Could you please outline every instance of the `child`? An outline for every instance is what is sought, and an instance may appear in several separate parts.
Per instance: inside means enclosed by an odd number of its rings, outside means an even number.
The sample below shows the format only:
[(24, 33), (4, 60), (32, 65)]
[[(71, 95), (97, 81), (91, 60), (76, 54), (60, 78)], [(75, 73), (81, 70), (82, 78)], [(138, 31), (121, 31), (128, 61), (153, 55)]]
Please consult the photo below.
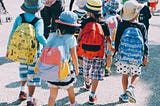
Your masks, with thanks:
[(146, 25), (147, 32), (149, 28), (149, 20), (151, 17), (152, 16), (148, 6), (144, 4), (147, 2), (146, 0), (136, 0), (139, 2), (137, 3), (143, 4), (145, 5), (144, 6), (140, 12), (140, 14), (138, 18), (139, 22), (144, 23), (145, 27)]
[[(109, 0), (108, 2), (103, 5), (103, 11), (104, 19), (108, 22), (110, 33), (111, 38), (112, 42), (112, 45), (114, 49), (115, 39), (115, 35), (117, 30), (118, 22), (122, 21), (121, 20), (120, 15), (119, 17), (118, 13), (120, 9), (120, 4), (118, 0)], [(112, 63), (112, 59), (113, 51), (109, 51), (107, 48), (108, 48), (108, 46), (106, 43), (107, 49), (106, 47), (107, 60), (106, 67), (105, 76), (108, 76), (112, 74), (112, 71), (110, 70)]]
[(81, 23), (82, 19), (86, 18), (87, 17), (87, 13), (84, 9), (84, 7), (87, 2), (87, 0), (77, 0), (76, 3), (76, 4), (78, 7), (78, 9), (72, 11), (75, 12), (78, 16), (78, 22)]
[[(144, 25), (145, 24), (139, 23), (136, 21), (139, 15), (140, 10), (143, 8), (143, 5), (139, 4), (135, 1), (127, 1), (124, 5), (121, 11), (121, 16), (123, 20), (123, 21), (118, 24), (118, 27), (116, 35), (115, 46), (116, 51), (118, 51), (119, 60), (118, 61), (116, 64), (118, 73), (122, 74), (122, 81), (123, 93), (124, 94), (120, 95), (120, 99), (124, 102), (128, 102), (129, 101), (135, 103), (136, 101), (136, 99), (134, 93), (135, 87), (139, 79), (141, 72), (141, 68), (142, 64), (145, 65), (149, 64), (148, 63), (148, 35), (147, 31)], [(138, 30), (141, 35), (141, 41), (144, 43), (137, 44), (137, 43), (140, 39), (138, 41), (134, 41), (133, 38), (128, 40), (129, 41), (134, 42), (132, 46), (131, 45), (129, 49), (124, 46), (123, 52), (126, 48), (127, 51), (126, 52), (131, 54), (127, 54), (129, 55), (123, 54), (121, 55), (122, 48), (120, 48), (122, 44), (121, 42), (124, 41), (124, 39), (122, 41), (123, 33), (129, 28), (139, 29)], [(134, 57), (133, 53), (137, 53), (138, 50), (138, 54), (139, 52), (138, 56), (141, 58), (137, 61), (130, 61), (129, 59), (132, 57)], [(143, 47), (143, 49), (141, 48), (142, 49), (137, 50), (137, 48), (138, 47)], [(131, 76), (131, 81), (129, 84), (129, 76)], [(132, 33), (131, 30), (127, 33)], [(131, 48), (134, 46), (134, 47), (132, 50)], [(126, 42), (123, 42), (123, 43), (124, 44)], [(128, 47), (127, 43), (126, 46)], [(135, 46), (136, 44), (137, 46)], [(126, 38), (125, 40), (126, 41)], [(133, 50), (134, 49), (134, 51)]]
[[(103, 80), (105, 69), (105, 53), (103, 50), (103, 56), (96, 56), (90, 59), (90, 58), (86, 56), (82, 56), (83, 60), (83, 75), (85, 79), (85, 86), (86, 90), (90, 90), (91, 87), (91, 91), (89, 95), (89, 104), (93, 104), (95, 103), (97, 98), (96, 96), (96, 92), (98, 84), (99, 81)], [(102, 30), (102, 31), (106, 37), (106, 40), (110, 42), (111, 44), (111, 41), (109, 35), (109, 29), (107, 23), (99, 21), (102, 15), (101, 10), (102, 12), (102, 1), (100, 0), (88, 0), (86, 6), (85, 4), (84, 8), (87, 12), (88, 18), (84, 19), (81, 24), (82, 25), (81, 28), (82, 29), (80, 33), (80, 35), (83, 31), (86, 25), (93, 22), (102, 24), (100, 26)], [(104, 44), (103, 46), (102, 44), (100, 48), (104, 49)], [(78, 42), (81, 38), (81, 36), (79, 36), (78, 38)], [(104, 38), (102, 42), (104, 43), (105, 40)], [(87, 48), (87, 45), (86, 47), (83, 48)], [(100, 30), (98, 29), (97, 29), (98, 31)], [(91, 48), (94, 49), (94, 47)], [(99, 33), (101, 32), (96, 32)], [(80, 44), (81, 40), (79, 43)], [(88, 38), (89, 40), (89, 37)], [(78, 51), (79, 53), (79, 50)]]
[[(27, 106), (32, 106), (36, 105), (33, 100), (33, 95), (35, 90), (35, 86), (39, 86), (41, 83), (40, 78), (36, 76), (33, 75), (35, 75), (34, 71), (35, 61), (33, 64), (29, 65), (20, 63), (19, 71), (21, 80), (21, 85), (20, 90), (19, 99), (24, 100), (28, 99), (27, 100)], [(42, 5), (41, 0), (25, 0), (21, 7), (22, 10), (26, 12), (24, 12), (24, 17), (26, 21), (30, 22), (36, 17), (38, 16), (34, 15), (41, 9), (43, 8), (43, 3)], [(43, 21), (44, 20), (40, 19), (34, 24), (36, 34), (36, 38), (40, 44), (41, 43), (44, 47), (46, 44), (46, 40), (43, 35), (43, 30), (44, 32), (43, 25)], [(13, 33), (17, 27), (21, 24), (22, 20), (21, 16), (18, 16), (15, 21), (11, 32), (9, 38), (9, 42), (12, 35)], [(28, 94), (27, 94), (26, 95), (25, 89), (26, 83), (28, 87)], [(37, 58), (38, 58), (38, 54), (42, 53), (41, 52), (40, 48), (37, 48), (38, 52), (37, 54)], [(30, 79), (32, 75), (33, 76), (32, 80)], [(26, 96), (28, 95), (28, 97)]]
[[(56, 32), (57, 33), (51, 33), (48, 40), (51, 41), (56, 39), (52, 39), (52, 36), (57, 36), (57, 35), (61, 37), (65, 40), (65, 46), (66, 44), (65, 50), (66, 48), (66, 55), (69, 62), (70, 59), (69, 65), (70, 63), (70, 69), (71, 73), (73, 73), (73, 67), (71, 63), (71, 61), (73, 62), (75, 69), (75, 73), (77, 77), (79, 73), (78, 64), (78, 62), (76, 48), (77, 44), (75, 36), (72, 35), (76, 32), (76, 28), (80, 26), (81, 25), (77, 23), (78, 16), (73, 12), (69, 11), (65, 11), (60, 14), (59, 20), (55, 20), (56, 23), (58, 23), (57, 28), (58, 28)], [(77, 106), (77, 103), (75, 101), (75, 97), (73, 83), (74, 83), (76, 79), (74, 75), (72, 74), (62, 81), (54, 82), (48, 81), (48, 82), (50, 89), (50, 94), (48, 102), (48, 106), (54, 106), (55, 104), (56, 99), (57, 97), (59, 87), (60, 89), (64, 89), (68, 91), (69, 98), (71, 106)], [(68, 83), (69, 84), (64, 84), (64, 83)], [(71, 79), (74, 78), (74, 80)]]
[[(82, 20), (87, 17), (87, 13), (84, 9), (84, 6), (87, 2), (87, 0), (77, 0), (76, 3), (76, 4), (78, 7), (78, 9), (72, 11), (77, 14), (78, 18), (78, 23), (81, 23)], [(76, 37), (77, 38), (79, 34), (80, 30), (81, 29), (77, 29), (76, 34), (74, 34)]]
[(62, 11), (63, 13), (64, 9), (64, 0), (45, 0), (46, 2), (45, 1), (45, 6), (40, 12), (42, 18), (44, 22), (44, 35), (47, 40), (48, 37), (50, 32), (55, 32), (57, 28), (56, 29), (56, 25), (55, 20), (58, 19), (58, 18)]

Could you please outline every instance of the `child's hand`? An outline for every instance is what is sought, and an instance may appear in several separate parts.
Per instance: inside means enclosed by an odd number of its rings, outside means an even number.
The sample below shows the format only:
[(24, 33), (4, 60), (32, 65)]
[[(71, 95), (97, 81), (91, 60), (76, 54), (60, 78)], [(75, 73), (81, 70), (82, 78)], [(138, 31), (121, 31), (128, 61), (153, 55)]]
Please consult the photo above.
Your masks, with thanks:
[(6, 55), (7, 58), (9, 53), (9, 52), (7, 50)]
[(144, 66), (148, 65), (148, 56), (144, 56), (143, 64)]
[(79, 74), (79, 70), (78, 67), (75, 71), (76, 76), (80, 75)]

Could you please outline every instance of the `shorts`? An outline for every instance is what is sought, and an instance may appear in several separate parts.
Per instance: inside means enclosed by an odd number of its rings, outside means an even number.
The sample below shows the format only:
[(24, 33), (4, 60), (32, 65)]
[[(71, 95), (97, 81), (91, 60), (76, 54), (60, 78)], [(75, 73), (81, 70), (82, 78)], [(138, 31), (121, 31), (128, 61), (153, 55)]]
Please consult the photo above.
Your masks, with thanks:
[(20, 74), (21, 81), (27, 81), (27, 84), (30, 86), (40, 86), (41, 85), (41, 81), (39, 77), (35, 74), (34, 69), (34, 67), (36, 63), (35, 61), (34, 63), (30, 65), (26, 64), (24, 64), (20, 63), (19, 72), (19, 76)]
[[(68, 88), (73, 87), (75, 82), (76, 82), (76, 75), (75, 75), (75, 72), (71, 72), (71, 74), (65, 79), (63, 81), (55, 82), (55, 83), (54, 82), (49, 82), (49, 81), (47, 81), (48, 82), (48, 86), (51, 88), (52, 86), (54, 88), (64, 89), (64, 90), (67, 90)], [(68, 84), (65, 85), (64, 83), (66, 83), (67, 82)], [(58, 85), (56, 83), (60, 83)], [(69, 82), (69, 83), (68, 82)], [(53, 84), (54, 83), (54, 84)]]
[(137, 65), (131, 65), (119, 62), (116, 62), (115, 64), (117, 67), (117, 71), (116, 69), (117, 73), (124, 74), (128, 74), (132, 76), (137, 75), (141, 75), (141, 66)]
[(87, 59), (89, 58), (83, 57), (83, 75), (86, 79), (86, 77), (90, 77), (91, 80), (103, 80), (103, 79), (105, 72), (105, 59), (99, 58)]
[(59, 86), (49, 83), (48, 82), (48, 86), (51, 88), (57, 88), (61, 89), (66, 90), (71, 87), (73, 87), (73, 83), (68, 84), (70, 85), (63, 86)]

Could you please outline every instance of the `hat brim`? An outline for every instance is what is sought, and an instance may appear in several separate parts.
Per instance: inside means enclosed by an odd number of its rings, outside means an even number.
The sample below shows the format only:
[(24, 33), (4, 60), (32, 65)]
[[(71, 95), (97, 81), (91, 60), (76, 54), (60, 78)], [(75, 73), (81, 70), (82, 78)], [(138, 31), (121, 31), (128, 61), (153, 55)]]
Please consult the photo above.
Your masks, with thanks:
[(44, 5), (40, 5), (39, 7), (35, 8), (27, 8), (24, 3), (21, 5), (21, 9), (26, 12), (33, 13), (35, 13), (41, 10), (42, 8), (43, 10)]
[(124, 14), (123, 9), (124, 8), (121, 9), (120, 14), (121, 18), (126, 21), (129, 21), (133, 19), (139, 14), (141, 10), (144, 6), (145, 5), (140, 5), (139, 3), (139, 7), (137, 11), (133, 14), (128, 15)]
[(124, 15), (121, 11), (121, 18), (126, 21), (129, 21), (135, 18), (138, 13), (133, 14), (128, 16)]
[(77, 27), (81, 26), (81, 24), (77, 24), (79, 23), (75, 24), (71, 24), (64, 22), (63, 22), (60, 20), (55, 20), (56, 23), (62, 24), (70, 26)]
[(102, 11), (97, 11), (89, 9), (85, 4), (84, 9), (85, 10), (88, 12), (90, 12), (94, 14), (102, 14)]

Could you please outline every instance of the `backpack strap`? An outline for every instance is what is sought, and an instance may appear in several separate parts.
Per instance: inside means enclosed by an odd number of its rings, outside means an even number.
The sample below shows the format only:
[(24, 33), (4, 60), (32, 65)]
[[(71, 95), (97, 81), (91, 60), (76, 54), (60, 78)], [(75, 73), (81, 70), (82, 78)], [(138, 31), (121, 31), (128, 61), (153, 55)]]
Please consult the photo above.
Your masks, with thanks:
[(24, 15), (24, 13), (20, 14), (20, 15), (22, 19), (22, 23), (25, 23), (26, 21)]
[(24, 13), (20, 14), (20, 15), (22, 19), (22, 23), (29, 23), (33, 25), (35, 25), (35, 24), (39, 19), (40, 18), (36, 17), (30, 22), (26, 21), (24, 15)]

